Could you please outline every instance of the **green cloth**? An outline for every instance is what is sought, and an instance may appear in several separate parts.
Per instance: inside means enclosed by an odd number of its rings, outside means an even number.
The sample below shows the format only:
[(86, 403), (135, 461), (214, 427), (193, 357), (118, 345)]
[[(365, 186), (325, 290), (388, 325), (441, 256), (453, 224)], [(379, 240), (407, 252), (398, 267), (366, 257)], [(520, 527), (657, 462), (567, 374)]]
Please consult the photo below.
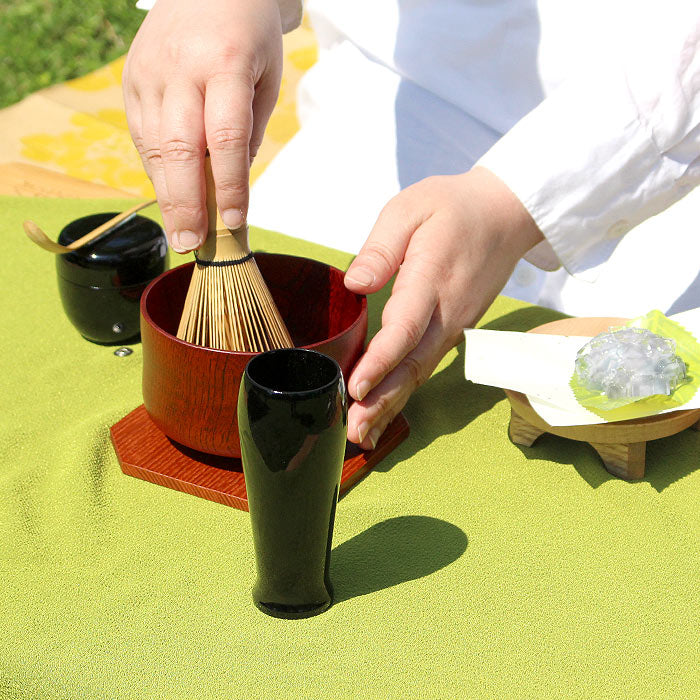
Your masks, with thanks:
[[(141, 403), (141, 348), (125, 359), (82, 339), (65, 318), (57, 294), (53, 257), (27, 241), (20, 222), (31, 217), (54, 237), (63, 224), (81, 215), (128, 206), (127, 202), (1, 198), (0, 219), (3, 243), (1, 348), (3, 408), (0, 479), (0, 699), (242, 698), (422, 698), (690, 698), (700, 692), (700, 506), (699, 433), (690, 431), (648, 444), (646, 479), (630, 484), (608, 475), (590, 446), (545, 435), (531, 448), (519, 448), (507, 440), (509, 409), (502, 390), (470, 384), (463, 377), (464, 346), (449, 353), (430, 381), (415, 394), (405, 410), (412, 435), (339, 502), (331, 567), (337, 601), (327, 613), (305, 621), (285, 621), (266, 617), (252, 606), (253, 559), (249, 514), (123, 475), (109, 441), (109, 427)], [(500, 297), (483, 320), (488, 328), (524, 331), (559, 315)], [(345, 268), (350, 256), (268, 232), (252, 231), (252, 247), (315, 257)], [(371, 330), (377, 329), (385, 293), (371, 299)]]

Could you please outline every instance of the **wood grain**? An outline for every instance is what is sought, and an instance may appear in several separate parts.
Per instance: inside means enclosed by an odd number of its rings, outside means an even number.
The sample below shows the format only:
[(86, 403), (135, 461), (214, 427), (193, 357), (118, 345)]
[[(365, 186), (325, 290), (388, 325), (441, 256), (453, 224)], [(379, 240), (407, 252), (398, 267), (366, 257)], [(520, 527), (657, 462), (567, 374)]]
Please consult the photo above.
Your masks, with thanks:
[[(209, 455), (192, 450), (169, 439), (159, 430), (142, 404), (110, 428), (111, 439), (122, 470), (126, 474), (153, 483), (232, 507), (247, 511), (248, 507), (244, 478), (240, 459)], [(403, 414), (399, 414), (381, 437), (374, 451), (363, 451), (356, 446), (348, 443), (341, 479), (340, 494), (344, 494), (385, 457), (397, 447), (409, 434), (409, 426)]]
[(508, 431), (511, 441), (519, 445), (530, 447), (546, 431), (533, 425), (518, 414), (511, 405), (511, 414)]
[(645, 472), (646, 442), (635, 442), (637, 443), (616, 444), (608, 443), (604, 444), (596, 443), (590, 443), (602, 459), (607, 471), (614, 475), (627, 480), (634, 480), (643, 479)]
[[(141, 333), (143, 352), (143, 398), (148, 413), (161, 431), (177, 442), (204, 453), (240, 458), (237, 422), (237, 403), (241, 377), (248, 362), (255, 354), (207, 348), (178, 339), (176, 335), (194, 262), (166, 272), (148, 286), (141, 298)], [(367, 302), (365, 297), (351, 293), (344, 287), (342, 271), (317, 261), (293, 256), (258, 253), (255, 258), (296, 346), (314, 349), (332, 357), (338, 362), (346, 379), (363, 350), (367, 331)]]

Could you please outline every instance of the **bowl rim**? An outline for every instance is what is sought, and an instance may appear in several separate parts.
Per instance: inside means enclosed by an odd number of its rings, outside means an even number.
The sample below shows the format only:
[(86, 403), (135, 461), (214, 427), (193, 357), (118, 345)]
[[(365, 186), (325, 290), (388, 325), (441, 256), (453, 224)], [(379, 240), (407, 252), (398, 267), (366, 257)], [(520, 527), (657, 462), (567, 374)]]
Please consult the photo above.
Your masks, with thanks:
[[(251, 358), (261, 353), (218, 349), (199, 345), (180, 339), (176, 336), (166, 331), (155, 322), (148, 312), (146, 307), (149, 294), (154, 286), (163, 278), (181, 268), (189, 266), (194, 268), (195, 260), (168, 269), (152, 280), (144, 290), (141, 297), (140, 306), (142, 318), (160, 335), (167, 338), (184, 347), (224, 354)], [(351, 331), (362, 321), (363, 317), (367, 318), (367, 296), (348, 291), (347, 292), (360, 298), (360, 310), (355, 320), (346, 328), (340, 332), (328, 338), (307, 345), (297, 346), (302, 349), (313, 349), (336, 340), (343, 335)], [(263, 251), (259, 251), (254, 254), (259, 254), (279, 257), (292, 258), (309, 261), (335, 270), (343, 275), (343, 271), (334, 266), (312, 258)]]

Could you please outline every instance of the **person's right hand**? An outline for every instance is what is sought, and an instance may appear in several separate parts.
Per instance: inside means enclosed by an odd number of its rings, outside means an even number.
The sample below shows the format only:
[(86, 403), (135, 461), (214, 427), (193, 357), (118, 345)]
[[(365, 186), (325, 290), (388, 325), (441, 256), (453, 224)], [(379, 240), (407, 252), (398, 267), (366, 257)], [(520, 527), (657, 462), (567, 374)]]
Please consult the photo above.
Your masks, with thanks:
[(159, 0), (143, 22), (130, 48), (123, 73), (123, 86), (128, 126), (145, 168), (154, 186), (170, 244), (178, 252), (194, 250), (204, 242), (208, 230), (205, 202), (204, 158), (207, 147), (210, 153), (218, 207), (228, 228), (238, 228), (245, 220), (248, 205), (250, 164), (262, 140), (264, 130), (277, 98), (282, 70), (282, 28), (278, 2), (273, 0)]

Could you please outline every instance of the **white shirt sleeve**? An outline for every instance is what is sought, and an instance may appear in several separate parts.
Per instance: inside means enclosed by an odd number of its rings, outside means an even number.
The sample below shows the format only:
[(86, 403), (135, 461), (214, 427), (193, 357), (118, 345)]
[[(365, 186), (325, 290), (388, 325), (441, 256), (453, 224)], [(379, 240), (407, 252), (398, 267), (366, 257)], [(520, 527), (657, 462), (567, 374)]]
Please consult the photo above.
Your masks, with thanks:
[(518, 196), (545, 235), (546, 242), (534, 248), (526, 258), (547, 270), (557, 266), (551, 251), (569, 272), (585, 279), (596, 279), (598, 267), (610, 256), (620, 239), (628, 230), (674, 203), (700, 183), (700, 3), (672, 1), (645, 15), (639, 7), (630, 12), (610, 50), (560, 87), (502, 137), (477, 163), (495, 173)]
[[(277, 0), (279, 6), (283, 33), (287, 33), (295, 29), (300, 25), (302, 17), (302, 0)], [(153, 8), (157, 0), (138, 0), (135, 8), (148, 11)]]

